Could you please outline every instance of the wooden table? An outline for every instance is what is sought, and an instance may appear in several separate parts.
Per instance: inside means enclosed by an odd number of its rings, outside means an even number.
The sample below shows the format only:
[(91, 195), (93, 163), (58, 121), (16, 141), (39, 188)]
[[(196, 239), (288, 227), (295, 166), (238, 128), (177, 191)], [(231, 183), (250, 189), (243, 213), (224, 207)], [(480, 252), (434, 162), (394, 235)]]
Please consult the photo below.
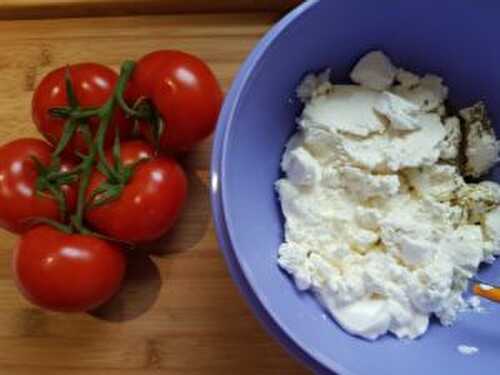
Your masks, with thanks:
[[(180, 222), (171, 234), (153, 248), (155, 256), (138, 256), (129, 270), (123, 291), (97, 313), (69, 315), (46, 312), (28, 304), (16, 290), (10, 270), (11, 252), (16, 237), (3, 231), (0, 235), (0, 292), (3, 300), (0, 306), (0, 374), (84, 375), (207, 374), (306, 374), (306, 370), (287, 355), (263, 330), (254, 318), (230, 279), (216, 241), (209, 204), (208, 170), (211, 143), (209, 139), (184, 160), (190, 178), (190, 193), (187, 207)], [(32, 0), (0, 1), (0, 18), (18, 17), (41, 18), (36, 20), (0, 20), (0, 139), (2, 143), (20, 136), (37, 135), (30, 117), (30, 100), (35, 85), (45, 73), (61, 65), (85, 61), (94, 61), (116, 67), (124, 58), (136, 58), (152, 50), (163, 48), (177, 48), (197, 54), (206, 60), (215, 71), (224, 88), (228, 87), (241, 62), (260, 37), (281, 15), (275, 11), (287, 6), (292, 2), (243, 1), (245, 14), (198, 14), (115, 17), (45, 19), (54, 7), (58, 9), (56, 16), (64, 16), (64, 6), (68, 6), (67, 15), (81, 16), (89, 13), (82, 2), (50, 0), (43, 3)], [(180, 12), (189, 11), (180, 1), (164, 1)], [(117, 14), (108, 0), (100, 7), (108, 14)], [(132, 1), (120, 0), (114, 3), (128, 3), (133, 11)], [(203, 11), (221, 10), (207, 6)], [(251, 13), (254, 9), (271, 11)], [(214, 1), (218, 7), (222, 6), (223, 1)], [(137, 13), (148, 13), (146, 8)]]

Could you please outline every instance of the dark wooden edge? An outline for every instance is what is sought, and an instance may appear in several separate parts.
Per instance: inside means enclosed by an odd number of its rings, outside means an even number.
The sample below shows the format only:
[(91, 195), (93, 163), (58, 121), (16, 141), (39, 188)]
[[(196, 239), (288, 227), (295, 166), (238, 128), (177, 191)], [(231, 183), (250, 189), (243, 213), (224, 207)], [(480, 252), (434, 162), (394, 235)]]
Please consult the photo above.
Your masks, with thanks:
[(283, 13), (300, 4), (303, 0), (162, 0), (147, 0), (143, 1), (121, 0), (105, 0), (98, 2), (94, 1), (88, 2), (84, 0), (48, 0), (44, 4), (43, 0), (38, 3), (34, 0), (33, 2), (20, 2), (10, 1), (0, 4), (0, 20), (31, 19), (78, 17), (125, 16), (136, 15), (203, 13), (263, 12), (276, 12)]

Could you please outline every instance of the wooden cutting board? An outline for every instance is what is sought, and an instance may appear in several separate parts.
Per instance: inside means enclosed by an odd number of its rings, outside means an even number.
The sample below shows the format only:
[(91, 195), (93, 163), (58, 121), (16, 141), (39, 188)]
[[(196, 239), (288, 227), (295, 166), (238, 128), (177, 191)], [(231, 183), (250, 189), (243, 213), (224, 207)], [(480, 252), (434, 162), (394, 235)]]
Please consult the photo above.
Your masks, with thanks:
[[(217, 244), (210, 212), (208, 173), (211, 143), (209, 139), (183, 160), (189, 174), (190, 192), (187, 207), (179, 223), (171, 234), (151, 249), (155, 254), (150, 257), (138, 255), (130, 268), (123, 291), (112, 301), (97, 313), (68, 315), (42, 311), (24, 301), (15, 288), (10, 269), (11, 253), (16, 237), (1, 230), (0, 237), (0, 374), (84, 375), (203, 374), (306, 374), (306, 370), (287, 355), (263, 330), (252, 315), (230, 279)], [(279, 17), (278, 12), (212, 15), (140, 16), (113, 18), (92, 18), (21, 20), (0, 21), (0, 139), (2, 143), (21, 136), (37, 136), (30, 115), (30, 102), (33, 88), (45, 73), (64, 64), (86, 61), (93, 61), (116, 67), (124, 58), (136, 58), (154, 49), (175, 48), (191, 52), (205, 59), (215, 71), (223, 86), (227, 89), (241, 62), (262, 35)]]

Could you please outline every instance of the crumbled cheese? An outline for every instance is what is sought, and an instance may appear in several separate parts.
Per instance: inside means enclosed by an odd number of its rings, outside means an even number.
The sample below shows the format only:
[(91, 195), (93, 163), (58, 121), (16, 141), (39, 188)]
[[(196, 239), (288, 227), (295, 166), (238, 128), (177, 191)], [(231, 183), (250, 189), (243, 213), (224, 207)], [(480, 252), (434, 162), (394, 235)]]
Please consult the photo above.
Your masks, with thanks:
[(442, 104), (438, 106), (438, 107), (435, 111), (437, 114), (443, 118), (446, 117), (448, 112), (446, 106), (443, 104)]
[(334, 130), (359, 136), (366, 136), (374, 132), (380, 132), (384, 130), (384, 123), (375, 113), (372, 109), (379, 96), (378, 93), (370, 89), (360, 89), (359, 86), (351, 85), (335, 85), (333, 92), (328, 95), (319, 95), (307, 105), (302, 114), (302, 123), (312, 123), (317, 127), (322, 127), (330, 131)]
[(381, 51), (375, 51), (367, 54), (359, 60), (353, 69), (350, 76), (352, 81), (368, 88), (375, 90), (385, 90), (391, 86), (396, 75), (396, 69), (388, 58)]
[(410, 88), (414, 87), (418, 85), (420, 81), (420, 77), (417, 75), (404, 69), (400, 68), (398, 68), (396, 74), (396, 81), (398, 81), (402, 87), (406, 88)]
[(464, 208), (467, 213), (467, 219), (469, 223), (474, 224), (480, 223), (484, 215), (498, 207), (500, 204), (500, 188), (498, 184), (484, 182), (477, 184), (469, 184), (462, 186), (462, 188), (457, 191), (456, 196), (457, 204)]
[(339, 168), (339, 170), (343, 180), (344, 188), (354, 194), (358, 196), (362, 201), (370, 198), (379, 197), (383, 198), (392, 196), (398, 193), (400, 184), (398, 175), (374, 175), (358, 168), (348, 166)]
[(323, 95), (327, 94), (333, 90), (333, 86), (330, 81), (331, 73), (331, 69), (326, 69), (325, 71), (317, 75), (315, 74), (310, 74), (306, 75), (299, 86), (297, 87), (296, 92), (297, 97), (304, 103), (308, 102), (310, 100), (314, 97)]
[(386, 91), (381, 94), (381, 95), (379, 100), (375, 103), (374, 108), (377, 112), (387, 117), (392, 128), (398, 130), (404, 130), (409, 131), (419, 129), (419, 123), (418, 119), (419, 107), (405, 99), (399, 96)]
[(432, 165), (438, 160), (440, 153), (440, 145), (445, 136), (445, 131), (441, 121), (438, 115), (425, 113), (420, 113), (418, 117), (418, 131), (414, 131), (403, 134), (389, 131), (369, 137), (364, 139), (344, 138), (340, 140), (347, 156), (351, 159), (353, 164), (368, 170), (373, 170), (381, 172), (396, 171), (409, 167), (414, 167), (422, 165)]
[(356, 219), (357, 223), (361, 228), (375, 230), (379, 228), (382, 217), (381, 212), (374, 208), (367, 208), (362, 206), (356, 207)]
[(448, 94), (448, 88), (442, 84), (442, 79), (434, 75), (426, 74), (419, 82), (418, 86), (408, 87), (401, 85), (393, 87), (393, 92), (412, 102), (422, 110), (428, 112), (437, 110), (442, 105)]
[(321, 173), (321, 169), (319, 163), (311, 156), (307, 150), (302, 147), (297, 147), (289, 151), (286, 158), (283, 158), (282, 165), (282, 170), (288, 170), (290, 174), (290, 178), (294, 184), (306, 186), (312, 186), (319, 180)]
[(443, 141), (441, 149), (441, 153), (440, 158), (444, 160), (456, 162), (459, 155), (460, 146), (462, 139), (462, 133), (459, 120), (456, 116), (446, 118), (443, 124), (446, 131), (446, 135)]
[(500, 255), (500, 208), (498, 207), (484, 214), (483, 219), (482, 227), (485, 235), (488, 240), (491, 241), (492, 251), (492, 255)]
[(468, 298), (467, 302), (469, 306), (473, 312), (480, 313), (484, 311), (484, 309), (481, 305), (481, 299), (477, 296), (470, 296), (472, 297)]
[(457, 349), (461, 354), (466, 355), (473, 355), (479, 352), (479, 350), (477, 347), (464, 345), (461, 345), (457, 346)]
[[(286, 174), (276, 185), (285, 219), (285, 242), (279, 247), (278, 264), (294, 277), (298, 290), (311, 289), (345, 331), (373, 340), (389, 332), (400, 338), (416, 338), (427, 331), (430, 316), (435, 315), (444, 326), (452, 324), (460, 310), (469, 307), (480, 309), (476, 299), (463, 300), (462, 293), (481, 262), (493, 260), (493, 254), (500, 254), (500, 185), (490, 182), (466, 184), (455, 164), (463, 140), (457, 117), (441, 118), (447, 91), (440, 78), (430, 75), (421, 78), (401, 70), (397, 71), (382, 53), (372, 53), (360, 61), (353, 72), (352, 79), (365, 85), (332, 85), (325, 77), (307, 76), (298, 93), (306, 105), (299, 119), (299, 131), (290, 139), (282, 160), (282, 168)], [(390, 88), (395, 76), (400, 85)]]
[(456, 167), (450, 165), (440, 164), (429, 165), (417, 168), (408, 168), (405, 172), (406, 177), (407, 175), (409, 185), (422, 197), (429, 197), (438, 201), (449, 201), (455, 197), (459, 189), (463, 188), (465, 185), (464, 179), (460, 176)]
[(473, 106), (460, 111), (460, 114), (465, 121), (465, 158), (464, 173), (466, 176), (479, 177), (486, 173), (498, 160), (498, 156), (500, 149), (500, 144), (496, 139), (495, 134), (490, 122), (486, 116), (486, 110), (484, 104), (480, 102)]

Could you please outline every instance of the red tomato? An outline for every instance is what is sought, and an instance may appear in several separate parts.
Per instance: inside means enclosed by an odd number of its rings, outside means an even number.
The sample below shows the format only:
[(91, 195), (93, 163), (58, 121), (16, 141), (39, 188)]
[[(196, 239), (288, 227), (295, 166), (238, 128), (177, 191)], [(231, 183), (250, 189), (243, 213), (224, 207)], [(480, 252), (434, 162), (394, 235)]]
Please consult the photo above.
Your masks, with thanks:
[(76, 234), (67, 234), (45, 225), (40, 225), (23, 234), (14, 251), (13, 267), (18, 287), (27, 299), (38, 306), (54, 311), (73, 312), (88, 311), (102, 304), (115, 294), (119, 288), (124, 275), (126, 264), (125, 258), (120, 248), (110, 243), (91, 236)]
[[(194, 56), (183, 52), (170, 50), (162, 50), (148, 54), (139, 60), (133, 73), (132, 86), (136, 97), (145, 96), (151, 99), (165, 121), (165, 128), (160, 141), (161, 147), (166, 150), (178, 152), (186, 151), (211, 134), (215, 127), (223, 96), (219, 84), (208, 66), (200, 59)], [(142, 128), (147, 138), (151, 139), (151, 132), (148, 126)]]
[[(0, 226), (8, 230), (20, 233), (25, 231), (31, 226), (30, 219), (41, 217), (56, 220), (61, 220), (57, 202), (53, 198), (37, 195), (35, 185), (38, 175), (35, 164), (31, 157), (36, 157), (42, 164), (49, 165), (53, 148), (42, 140), (31, 138), (21, 138), (0, 147)], [(74, 186), (66, 186), (63, 190), (66, 195), (68, 209), (73, 209), (76, 203), (76, 190)], [(65, 162), (62, 169), (67, 170), (73, 166), (69, 163)]]
[[(187, 194), (187, 180), (181, 166), (174, 160), (163, 156), (155, 157), (152, 147), (141, 141), (132, 141), (121, 144), (121, 157), (125, 165), (129, 165), (137, 160), (146, 156), (152, 158), (137, 165), (133, 175), (124, 188), (119, 198), (101, 206), (88, 209), (86, 213), (86, 218), (89, 223), (102, 233), (120, 240), (139, 243), (152, 241), (164, 235), (174, 224), (184, 204)], [(106, 179), (97, 171), (91, 177), (87, 197)]]
[[(66, 119), (53, 117), (49, 112), (49, 108), (69, 106), (65, 85), (65, 74), (67, 67), (61, 67), (47, 74), (36, 88), (32, 101), (32, 114), (33, 120), (41, 134), (55, 146), (61, 137)], [(69, 66), (70, 74), (76, 98), (80, 107), (100, 107), (109, 99), (113, 92), (118, 76), (113, 70), (105, 66), (92, 63), (84, 63)], [(131, 125), (121, 109), (117, 109), (109, 129), (106, 135), (106, 144), (111, 146), (117, 128), (119, 129), (121, 137), (125, 138), (130, 134)], [(82, 134), (75, 134), (65, 150), (67, 154), (77, 151), (84, 152), (88, 149)], [(99, 125), (99, 118), (90, 118), (89, 123), (94, 135)]]

